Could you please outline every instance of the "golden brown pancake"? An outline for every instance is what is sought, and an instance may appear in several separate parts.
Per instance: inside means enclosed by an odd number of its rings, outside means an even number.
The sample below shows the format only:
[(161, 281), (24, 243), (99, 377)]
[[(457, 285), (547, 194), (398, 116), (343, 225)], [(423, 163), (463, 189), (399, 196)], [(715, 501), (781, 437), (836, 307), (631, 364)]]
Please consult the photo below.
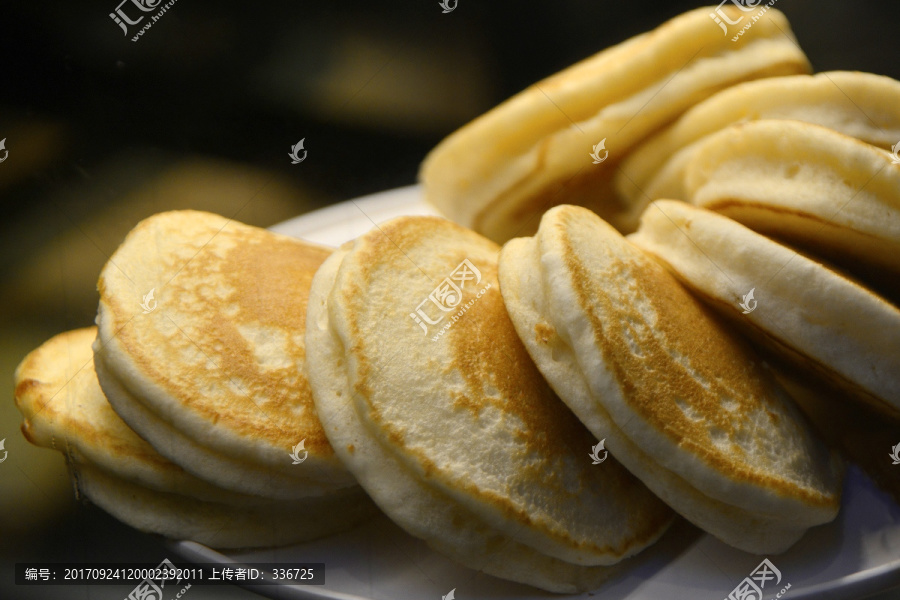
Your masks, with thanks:
[(52, 338), (26, 356), (15, 372), (15, 401), (24, 418), (22, 425), (23, 434), (32, 444), (58, 450), (71, 462), (88, 462), (118, 477), (151, 489), (178, 493), (203, 500), (236, 504), (261, 504), (264, 498), (240, 494), (219, 488), (184, 471), (181, 467), (162, 456), (125, 424), (112, 409), (101, 390), (94, 371), (92, 344), (96, 338), (96, 326), (62, 333)]
[(335, 456), (318, 421), (304, 370), (306, 301), (311, 278), (330, 250), (210, 214), (192, 211), (160, 213), (138, 224), (104, 267), (98, 285), (101, 297), (98, 318), (99, 333), (95, 349), (95, 366), (103, 391), (120, 417), (165, 456), (201, 478), (237, 492), (283, 499), (317, 496), (354, 485), (353, 479)]
[(675, 510), (706, 531), (733, 546), (754, 553), (780, 552), (791, 546), (809, 527), (833, 520), (839, 506), (841, 476), (829, 454), (781, 390), (759, 366), (751, 350), (657, 262), (633, 246), (611, 226), (585, 208), (561, 205), (545, 213), (536, 237), (515, 239), (504, 247), (500, 260), (501, 291), (520, 338), (555, 391), (599, 440), (604, 437), (609, 452)]
[(216, 547), (270, 546), (304, 541), (348, 528), (372, 513), (374, 508), (359, 488), (315, 498), (281, 501), (242, 494), (219, 488), (190, 474), (158, 453), (126, 425), (111, 408), (101, 390), (94, 371), (92, 344), (96, 337), (96, 328), (91, 327), (58, 334), (25, 357), (16, 372), (16, 402), (24, 417), (22, 431), (29, 442), (63, 452), (78, 494), (88, 499), (129, 525), (145, 531), (195, 541)]

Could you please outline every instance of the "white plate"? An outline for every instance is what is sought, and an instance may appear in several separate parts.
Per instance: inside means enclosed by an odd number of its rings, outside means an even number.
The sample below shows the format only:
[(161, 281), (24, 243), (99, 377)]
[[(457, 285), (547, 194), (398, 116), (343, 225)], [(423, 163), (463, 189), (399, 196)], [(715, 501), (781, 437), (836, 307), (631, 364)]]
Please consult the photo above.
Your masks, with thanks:
[[(430, 550), (423, 542), (406, 534), (383, 516), (351, 531), (296, 546), (268, 550), (220, 553), (194, 542), (172, 542), (173, 550), (189, 561), (228, 564), (245, 562), (326, 563), (325, 586), (246, 586), (264, 596), (281, 599), (384, 600), (439, 599), (455, 587), (458, 600), (489, 598), (525, 600), (560, 597), (471, 571)], [(764, 590), (764, 598), (773, 598), (789, 583), (788, 600), (826, 597), (832, 600), (857, 598), (900, 586), (900, 508), (857, 469), (850, 468), (845, 486), (842, 511), (833, 523), (813, 529), (787, 553), (769, 558), (782, 574), (780, 585), (770, 581)], [(660, 542), (640, 555), (634, 568), (604, 586), (601, 592), (585, 593), (580, 598), (601, 594), (605, 600), (724, 599), (760, 563), (761, 558), (731, 548), (681, 521)], [(383, 221), (399, 215), (438, 214), (422, 201), (418, 187), (410, 186), (342, 203), (276, 225), (272, 230), (334, 247), (363, 233)]]

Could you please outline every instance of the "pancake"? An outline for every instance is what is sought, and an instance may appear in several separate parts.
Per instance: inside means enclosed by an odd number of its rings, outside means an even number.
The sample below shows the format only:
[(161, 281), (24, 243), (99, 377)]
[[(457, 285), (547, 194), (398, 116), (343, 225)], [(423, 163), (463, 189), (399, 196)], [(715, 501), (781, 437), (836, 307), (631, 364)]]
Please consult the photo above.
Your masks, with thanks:
[(537, 236), (512, 240), (500, 255), (500, 287), (516, 330), (538, 367), (562, 399), (597, 438), (605, 438), (609, 452), (682, 516), (726, 543), (754, 554), (784, 551), (810, 527), (830, 521), (838, 512), (841, 477), (838, 466), (783, 392), (761, 368), (749, 348), (679, 284), (662, 266), (626, 241), (617, 231), (585, 208), (561, 205), (545, 213)]
[(540, 213), (558, 203), (585, 205), (624, 229), (635, 224), (630, 206), (617, 202), (611, 182), (617, 167), (634, 146), (675, 119), (687, 109), (720, 90), (747, 80), (809, 72), (809, 63), (798, 45), (782, 12), (768, 9), (747, 33), (733, 43), (710, 18), (710, 11), (720, 10), (732, 21), (756, 16), (731, 5), (695, 9), (673, 19), (650, 32), (620, 43), (533, 85), (450, 135), (429, 153), (419, 170), (426, 199), (455, 221), (499, 242), (535, 231)]
[(900, 82), (888, 77), (860, 72), (836, 71), (816, 74), (762, 79), (739, 84), (719, 92), (688, 110), (671, 126), (644, 141), (621, 165), (621, 170), (616, 176), (616, 189), (619, 195), (640, 210), (653, 199), (690, 200), (690, 194), (684, 187), (684, 173), (687, 163), (705, 137), (734, 124), (763, 119), (794, 120), (820, 125), (887, 150), (900, 140)]
[[(331, 251), (204, 212), (175, 211), (158, 214), (139, 223), (107, 262), (99, 278), (100, 301), (94, 363), (102, 390), (119, 416), (161, 454), (193, 474), (220, 487), (247, 494), (283, 499), (319, 496), (356, 484), (335, 456), (318, 421), (304, 370), (306, 305), (311, 277)], [(303, 465), (293, 464), (291, 452), (303, 440), (305, 449)]]
[(685, 189), (689, 198), (697, 205), (721, 213), (760, 233), (809, 248), (819, 254), (900, 274), (900, 164), (893, 164), (890, 153), (831, 130), (800, 122), (764, 120), (728, 128), (706, 138), (698, 145), (685, 171)]
[(111, 408), (99, 386), (93, 366), (93, 352), (91, 346), (96, 337), (96, 327), (90, 327), (62, 333), (52, 338), (26, 356), (15, 372), (15, 401), (24, 418), (22, 429), (24, 436), (33, 444), (61, 451), (70, 462), (87, 462), (117, 477), (145, 487), (161, 491), (173, 491), (202, 500), (235, 504), (261, 504), (264, 498), (234, 493), (214, 486), (186, 472), (180, 467), (162, 456), (128, 427)]
[(16, 402), (24, 417), (22, 432), (32, 444), (58, 450), (65, 455), (77, 492), (124, 522), (141, 530), (180, 539), (188, 539), (217, 547), (271, 546), (308, 540), (348, 528), (374, 512), (374, 507), (359, 488), (321, 498), (279, 501), (236, 493), (216, 487), (188, 473), (163, 457), (125, 425), (108, 404), (94, 374), (92, 344), (97, 335), (95, 327), (60, 333), (29, 354), (16, 370)]
[(613, 459), (593, 467), (588, 454), (596, 441), (554, 395), (522, 347), (504, 309), (496, 278), (497, 245), (439, 217), (401, 217), (377, 227), (328, 259), (313, 279), (307, 323), (308, 370), (318, 413), (336, 452), (382, 510), (402, 528), (464, 565), (498, 576), (560, 593), (593, 588), (612, 574), (609, 567), (654, 542), (671, 522), (671, 512)]
[(144, 532), (160, 534), (170, 538), (190, 540), (215, 548), (242, 548), (280, 546), (307, 541), (347, 529), (372, 513), (371, 504), (361, 500), (359, 492), (343, 491), (324, 497), (308, 498), (297, 501), (269, 501), (258, 505), (237, 507), (232, 505), (200, 500), (178, 494), (152, 490), (117, 477), (87, 462), (77, 464), (75, 482), (78, 493), (121, 521)]
[(808, 377), (803, 377), (789, 365), (778, 364), (775, 373), (777, 378), (829, 444), (840, 449), (847, 458), (861, 467), (879, 487), (890, 494), (900, 504), (900, 479), (896, 474), (896, 465), (892, 457), (894, 446), (900, 442), (900, 420), (885, 419), (882, 415), (859, 404), (835, 387)]
[(887, 414), (900, 416), (900, 310), (863, 286), (818, 261), (757, 233), (722, 215), (680, 202), (660, 200), (653, 203), (644, 214), (640, 229), (630, 240), (661, 260), (695, 293), (769, 348), (804, 368), (813, 370), (822, 377)]

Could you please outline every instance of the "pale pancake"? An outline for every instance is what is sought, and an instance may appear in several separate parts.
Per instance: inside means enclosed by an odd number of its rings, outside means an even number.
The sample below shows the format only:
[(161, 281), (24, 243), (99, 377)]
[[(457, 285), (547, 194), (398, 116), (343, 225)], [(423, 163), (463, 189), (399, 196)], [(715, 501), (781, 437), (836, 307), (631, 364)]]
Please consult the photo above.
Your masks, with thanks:
[(174, 539), (192, 540), (214, 548), (266, 547), (286, 545), (314, 539), (350, 528), (372, 512), (373, 506), (357, 491), (344, 491), (322, 498), (308, 498), (297, 501), (270, 501), (262, 505), (238, 507), (150, 489), (119, 478), (89, 463), (77, 464), (75, 480), (78, 493), (121, 521), (144, 532), (161, 534)]
[[(326, 262), (314, 278), (308, 320), (308, 368), (319, 415), (337, 453), (384, 512), (407, 531), (467, 566), (553, 591), (588, 589), (609, 576), (609, 568), (585, 566), (612, 564), (652, 543), (668, 526), (672, 513), (612, 459), (595, 468), (588, 455), (595, 441), (549, 389), (519, 343), (496, 288), (496, 245), (441, 218), (405, 217), (381, 225)], [(465, 258), (481, 275), (465, 282), (455, 311), (425, 333), (410, 316), (440, 281), (451, 276)], [(440, 309), (433, 305), (423, 310), (432, 320)], [(408, 304), (398, 300), (397, 289), (409, 298)]]
[(724, 214), (758, 232), (813, 249), (817, 252), (852, 263), (861, 263), (900, 274), (900, 164), (893, 164), (890, 153), (831, 130), (801, 122), (765, 120), (727, 128), (706, 138), (698, 146), (685, 170), (685, 191), (694, 204)]
[(24, 418), (22, 429), (24, 435), (32, 444), (61, 451), (70, 463), (88, 462), (116, 477), (154, 490), (174, 492), (202, 500), (240, 505), (264, 503), (265, 499), (232, 492), (214, 486), (192, 475), (162, 456), (128, 427), (111, 408), (101, 390), (94, 371), (92, 344), (96, 337), (96, 327), (89, 327), (59, 334), (28, 354), (15, 372), (15, 401)]
[[(535, 231), (541, 212), (559, 203), (582, 204), (618, 225), (627, 226), (632, 218), (630, 207), (617, 202), (611, 181), (618, 165), (636, 144), (666, 125), (690, 107), (722, 89), (747, 80), (809, 72), (808, 60), (799, 48), (784, 15), (775, 9), (767, 10), (747, 33), (733, 43), (709, 17), (716, 7), (704, 7), (682, 14), (652, 31), (601, 52), (524, 90), (449, 136), (427, 155), (419, 173), (427, 198), (449, 217), (499, 242)], [(729, 19), (746, 21), (756, 15), (730, 5), (720, 7)], [(597, 156), (605, 161), (595, 165), (590, 153), (604, 139), (606, 150), (598, 150)]]
[(510, 241), (503, 249), (500, 260), (501, 289), (517, 331), (539, 368), (560, 396), (597, 438), (606, 438), (608, 451), (679, 513), (728, 544), (755, 553), (779, 552), (792, 545), (809, 527), (832, 520), (839, 508), (840, 478), (838, 467), (776, 384), (760, 368), (753, 353), (657, 263), (639, 251), (588, 209), (563, 205), (545, 213), (537, 236)]
[[(336, 458), (318, 421), (304, 370), (306, 302), (311, 277), (331, 251), (200, 211), (177, 211), (158, 214), (138, 224), (107, 263), (100, 276), (99, 336), (95, 345), (95, 369), (106, 397), (123, 420), (162, 454), (195, 475), (222, 487), (249, 494), (284, 499), (320, 495), (355, 484), (352, 478)], [(306, 461), (295, 465), (289, 453), (304, 439)]]
[(900, 141), (900, 82), (888, 77), (860, 72), (835, 71), (816, 74), (762, 79), (739, 84), (715, 94), (687, 111), (671, 126), (644, 141), (622, 164), (616, 176), (616, 190), (620, 196), (640, 210), (655, 198), (690, 200), (690, 194), (684, 187), (684, 171), (698, 145), (705, 137), (734, 124), (763, 119), (796, 120), (820, 125), (887, 150)]
[[(823, 264), (753, 231), (731, 219), (707, 210), (676, 201), (656, 201), (645, 211), (639, 231), (631, 237), (632, 241), (667, 264), (677, 276), (697, 294), (767, 346), (799, 365), (813, 369), (824, 377), (885, 412), (900, 416), (900, 310), (874, 293)], [(753, 301), (743, 299), (752, 289), (754, 293)]]

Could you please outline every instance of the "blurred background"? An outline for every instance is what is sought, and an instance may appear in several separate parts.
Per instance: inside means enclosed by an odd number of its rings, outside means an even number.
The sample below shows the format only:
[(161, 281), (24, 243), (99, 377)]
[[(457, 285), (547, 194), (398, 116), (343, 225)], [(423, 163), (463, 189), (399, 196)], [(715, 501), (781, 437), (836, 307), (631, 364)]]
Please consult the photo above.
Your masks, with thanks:
[[(455, 11), (444, 15), (436, 0), (383, 3), (342, 0), (332, 2), (274, 1), (260, 5), (229, 0), (213, 3), (179, 0), (134, 43), (139, 26), (130, 26), (128, 36), (110, 17), (119, 0), (81, 2), (4, 3), (0, 23), (0, 136), (9, 154), (0, 165), (0, 381), (6, 386), (0, 404), (0, 436), (9, 455), (0, 466), (0, 598), (123, 598), (130, 589), (113, 587), (17, 588), (11, 584), (15, 561), (100, 561), (159, 562), (167, 552), (159, 540), (126, 527), (94, 507), (76, 501), (60, 453), (30, 446), (19, 433), (20, 416), (12, 402), (12, 373), (23, 355), (55, 333), (92, 324), (97, 306), (96, 280), (99, 270), (127, 232), (141, 219), (161, 210), (198, 207), (262, 227), (343, 200), (415, 182), (418, 165), (428, 150), (453, 130), (529, 84), (595, 52), (650, 28), (700, 3), (563, 0), (543, 3), (459, 1)], [(897, 41), (900, 30), (900, 3), (895, 1), (781, 0), (775, 6), (786, 13), (815, 70), (856, 69), (900, 78)], [(192, 599), (258, 597), (240, 588), (191, 588)], [(287, 153), (302, 138), (307, 159), (293, 166)], [(900, 598), (900, 592), (878, 598)]]

